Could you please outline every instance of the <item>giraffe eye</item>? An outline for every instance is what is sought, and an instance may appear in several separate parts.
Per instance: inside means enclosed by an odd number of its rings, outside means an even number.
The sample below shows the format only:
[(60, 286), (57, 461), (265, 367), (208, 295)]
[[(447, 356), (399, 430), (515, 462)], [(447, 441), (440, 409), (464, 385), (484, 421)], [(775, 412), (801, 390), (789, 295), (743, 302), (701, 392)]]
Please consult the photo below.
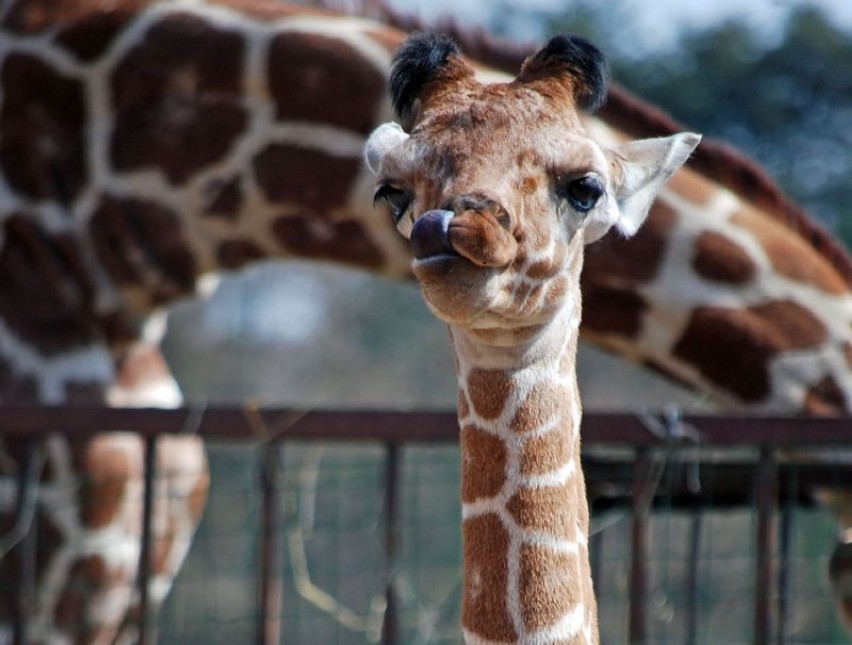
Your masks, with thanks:
[(594, 175), (589, 175), (570, 180), (561, 185), (557, 189), (557, 195), (562, 198), (567, 200), (576, 211), (585, 214), (595, 207), (605, 191), (604, 185), (601, 179)]
[(374, 205), (380, 202), (385, 202), (389, 208), (395, 224), (398, 224), (412, 203), (412, 197), (407, 193), (389, 184), (381, 184), (374, 195)]

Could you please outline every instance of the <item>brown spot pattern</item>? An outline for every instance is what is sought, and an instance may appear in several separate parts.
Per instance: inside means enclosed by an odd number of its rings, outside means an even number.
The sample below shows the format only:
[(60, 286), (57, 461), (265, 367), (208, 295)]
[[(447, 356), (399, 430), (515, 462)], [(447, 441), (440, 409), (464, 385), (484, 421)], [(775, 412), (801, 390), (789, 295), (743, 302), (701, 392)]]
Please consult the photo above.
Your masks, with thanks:
[(704, 377), (745, 402), (754, 402), (765, 398), (770, 393), (769, 361), (781, 352), (812, 347), (825, 341), (828, 333), (823, 324), (806, 309), (792, 301), (774, 301), (742, 310), (706, 307), (697, 309), (693, 314), (683, 336), (674, 349), (674, 356), (696, 367)]
[(276, 112), (276, 119), (318, 122), (353, 130), (366, 135), (375, 127), (375, 116), (385, 95), (385, 79), (383, 74), (342, 39), (315, 34), (289, 32), (278, 35), (272, 40), (269, 50), (269, 85)]
[(559, 428), (541, 436), (528, 439), (523, 444), (520, 458), (522, 475), (542, 474), (552, 472), (566, 465), (572, 458), (572, 439), (568, 428)]
[(551, 626), (566, 616), (579, 602), (583, 602), (583, 581), (577, 570), (577, 555), (557, 553), (543, 547), (531, 545), (523, 545), (520, 552), (520, 567), (519, 588), (520, 604), (525, 628), (529, 631), (539, 630)]
[(646, 221), (634, 237), (628, 239), (616, 234), (606, 235), (600, 240), (586, 247), (584, 266), (584, 283), (616, 286), (621, 286), (625, 283), (632, 285), (648, 282), (656, 277), (678, 218), (676, 212), (666, 204), (657, 201), (652, 208)]
[(568, 424), (562, 416), (569, 406), (571, 393), (567, 388), (548, 382), (539, 382), (532, 387), (523, 402), (517, 410), (511, 422), (511, 427), (514, 432), (519, 433), (529, 432), (541, 427), (545, 424), (555, 422)]
[(271, 144), (252, 161), (257, 181), (266, 198), (271, 201), (298, 205), (317, 214), (325, 214), (332, 208), (344, 206), (347, 202), (351, 186), (360, 169), (360, 160), (356, 158), (340, 158), (317, 151), (291, 145)]
[(784, 350), (809, 348), (823, 343), (827, 337), (827, 330), (822, 322), (807, 309), (792, 301), (785, 300), (770, 302), (747, 309), (762, 320), (778, 336), (777, 345)]
[(749, 210), (736, 212), (731, 218), (731, 223), (744, 229), (753, 235), (764, 249), (775, 271), (787, 278), (811, 285), (828, 293), (835, 294), (846, 293), (847, 289), (845, 281), (826, 258), (793, 231), (774, 221), (769, 221)]
[(491, 420), (498, 418), (501, 414), (514, 389), (511, 379), (505, 373), (495, 370), (488, 370), (475, 368), (469, 372), (467, 382), (467, 394), (475, 412), (484, 419)]
[(843, 391), (835, 379), (830, 375), (823, 378), (809, 389), (806, 395), (804, 405), (807, 412), (817, 415), (837, 415), (848, 411), (846, 400)]
[(520, 488), (507, 503), (506, 508), (520, 526), (528, 530), (548, 533), (562, 539), (571, 540), (575, 538), (571, 528), (577, 526), (577, 515), (575, 507), (578, 502), (574, 485), (570, 480), (563, 485), (537, 488)]
[(55, 38), (56, 42), (81, 61), (86, 62), (93, 61), (102, 56), (113, 42), (115, 37), (133, 15), (127, 9), (109, 11), (96, 10), (59, 30)]
[[(115, 520), (120, 509), (126, 501), (125, 496), (128, 483), (141, 477), (140, 464), (132, 462), (122, 445), (114, 445), (111, 435), (104, 435), (87, 442), (79, 459), (84, 478), (80, 497), (82, 506), (82, 521), (87, 528), (96, 529), (106, 527)], [(139, 447), (141, 453), (141, 443)]]
[(471, 425), (462, 428), (460, 437), (462, 461), (461, 486), (461, 499), (465, 504), (483, 498), (491, 498), (498, 494), (505, 482), (506, 450), (502, 440), (475, 426)]
[(221, 267), (229, 270), (239, 268), (251, 262), (261, 259), (265, 255), (263, 251), (257, 244), (250, 240), (244, 239), (235, 239), (223, 242), (217, 249), (217, 259)]
[(627, 338), (636, 338), (642, 330), (644, 315), (649, 306), (642, 296), (630, 287), (618, 287), (590, 281), (582, 282), (583, 294), (583, 314), (581, 324), (583, 329), (602, 334), (613, 334)]
[(243, 201), (243, 193), (239, 177), (235, 177), (229, 180), (210, 182), (205, 188), (205, 196), (206, 200), (203, 210), (204, 214), (217, 217), (232, 221), (237, 220)]
[(680, 341), (674, 346), (673, 356), (694, 366), (703, 377), (745, 402), (756, 402), (766, 397), (770, 390), (768, 362), (779, 350), (777, 340), (761, 321), (748, 311), (713, 307), (700, 307), (694, 311)]
[(323, 234), (317, 234), (316, 229), (312, 228), (310, 218), (286, 216), (276, 219), (272, 226), (273, 235), (286, 251), (304, 258), (328, 260), (350, 264), (357, 266), (376, 269), (382, 267), (384, 257), (357, 221), (344, 221), (329, 223)]
[(6, 325), (19, 337), (43, 355), (52, 355), (71, 348), (93, 343), (99, 339), (96, 322), (92, 310), (92, 286), (81, 268), (82, 264), (76, 246), (67, 238), (50, 236), (24, 215), (14, 215), (7, 219), (2, 227), (3, 244), (0, 250), (0, 313)]
[(178, 217), (171, 211), (155, 203), (133, 198), (122, 198), (105, 195), (91, 218), (89, 228), (94, 248), (100, 262), (119, 286), (145, 288), (153, 303), (165, 303), (179, 296), (193, 292), (196, 276), (195, 261), (182, 232)]
[(462, 527), (465, 570), (462, 611), (462, 623), (465, 628), (486, 639), (501, 642), (514, 642), (517, 637), (508, 609), (504, 593), (494, 593), (495, 590), (503, 590), (507, 588), (508, 573), (507, 558), (509, 538), (499, 519), (494, 515), (485, 515), (466, 520)]
[(0, 168), (13, 189), (29, 198), (57, 200), (67, 204), (76, 197), (87, 180), (84, 137), (86, 112), (82, 85), (78, 82), (64, 77), (36, 58), (26, 55), (13, 53), (6, 58), (0, 71), (0, 87), (3, 97), (0, 113)]
[(198, 170), (222, 158), (229, 150), (232, 143), (245, 129), (247, 117), (240, 103), (243, 42), (238, 33), (213, 27), (201, 19), (185, 12), (165, 17), (150, 29), (141, 43), (129, 51), (119, 63), (111, 76), (112, 105), (115, 113), (115, 127), (110, 146), (111, 159), (118, 171), (152, 167), (161, 169), (172, 184), (181, 184)]
[(742, 248), (727, 237), (715, 232), (707, 231), (696, 237), (692, 265), (698, 275), (710, 281), (737, 284), (743, 284), (754, 278), (757, 268), (752, 260)]

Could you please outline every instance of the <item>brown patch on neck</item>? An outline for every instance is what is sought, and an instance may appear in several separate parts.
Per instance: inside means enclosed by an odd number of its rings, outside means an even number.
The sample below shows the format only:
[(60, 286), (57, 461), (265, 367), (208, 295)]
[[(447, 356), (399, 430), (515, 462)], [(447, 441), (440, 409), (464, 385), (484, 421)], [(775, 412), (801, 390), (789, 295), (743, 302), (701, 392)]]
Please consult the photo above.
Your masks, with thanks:
[(489, 514), (466, 520), (462, 525), (463, 541), (463, 560), (465, 564), (465, 575), (463, 583), (462, 624), (466, 629), (487, 640), (498, 642), (516, 642), (517, 636), (508, 609), (506, 593), (508, 586), (508, 565), (507, 560), (509, 537), (497, 515)]
[(242, 62), (244, 51), (242, 36), (237, 32), (218, 28), (189, 13), (175, 13), (153, 25), (140, 43), (125, 55), (111, 76), (112, 106), (115, 112), (115, 126), (110, 148), (111, 161), (120, 172), (150, 167), (161, 169), (172, 184), (181, 184), (200, 169), (222, 158), (247, 125), (247, 117), (242, 106)]
[(474, 410), (481, 418), (492, 421), (501, 415), (509, 398), (514, 390), (514, 386), (511, 380), (504, 372), (497, 370), (487, 370), (475, 368), (469, 372), (467, 382), (467, 395)]
[(230, 270), (237, 269), (252, 262), (262, 259), (265, 255), (264, 251), (254, 242), (248, 239), (235, 239), (222, 242), (217, 249), (216, 253), (217, 261), (222, 268)]
[(302, 217), (296, 216), (281, 216), (272, 223), (272, 233), (285, 252), (308, 259), (326, 260), (348, 264), (359, 267), (377, 270), (383, 267), (384, 259), (380, 251), (358, 221), (348, 220), (337, 222), (330, 222), (318, 232), (311, 215)]
[(770, 382), (768, 368), (769, 361), (780, 349), (763, 324), (746, 311), (711, 307), (700, 307), (694, 311), (682, 336), (673, 349), (673, 356), (696, 368), (702, 377), (746, 403), (755, 403), (770, 395)]
[(277, 119), (281, 121), (301, 121), (316, 122), (348, 129), (367, 135), (373, 130), (378, 109), (385, 97), (385, 78), (382, 70), (378, 69), (359, 52), (341, 38), (293, 31), (274, 37), (269, 48), (269, 85)]
[(627, 239), (622, 236), (612, 233), (587, 247), (585, 252), (583, 280), (584, 285), (593, 280), (613, 286), (619, 283), (627, 282), (631, 285), (637, 285), (651, 281), (657, 276), (664, 257), (665, 251), (671, 241), (671, 234), (678, 221), (678, 215), (669, 205), (658, 201), (653, 207), (646, 222), (633, 238)]
[(792, 301), (775, 301), (745, 309), (701, 307), (694, 311), (680, 341), (674, 347), (673, 356), (695, 367), (703, 377), (746, 403), (754, 403), (766, 398), (770, 392), (769, 361), (784, 351), (804, 349), (818, 345), (826, 339), (827, 331), (822, 323), (807, 310)]
[(724, 235), (710, 231), (705, 231), (696, 237), (692, 261), (692, 265), (698, 275), (710, 281), (731, 284), (744, 284), (752, 280), (756, 274), (757, 268), (748, 254), (738, 245)]
[[(91, 15), (103, 10), (103, 3), (96, 0), (16, 0), (2, 24), (2, 28), (21, 34), (34, 34), (62, 23), (84, 20)], [(122, 0), (122, 11), (135, 12), (149, 4), (154, 0)]]
[(140, 288), (147, 292), (151, 304), (164, 304), (179, 296), (191, 293), (195, 289), (196, 269), (195, 260), (185, 238), (177, 215), (155, 203), (132, 198), (122, 198), (104, 195), (90, 220), (89, 232), (98, 259), (118, 286)]
[(12, 53), (6, 58), (0, 71), (0, 94), (4, 95), (0, 112), (0, 167), (12, 189), (28, 198), (52, 200), (68, 205), (80, 192), (87, 180), (84, 139), (86, 110), (82, 85), (78, 81), (64, 77), (44, 63), (29, 55)]
[(590, 593), (586, 596), (586, 584), (589, 574), (588, 568), (581, 565), (582, 559), (574, 554), (558, 553), (541, 546), (525, 545), (520, 548), (520, 564), (519, 589), (520, 603), (525, 629), (529, 631), (537, 631), (553, 625), (565, 617), (580, 604), (594, 604), (594, 596)]
[(98, 342), (100, 338), (93, 310), (93, 287), (87, 274), (83, 270), (76, 242), (64, 237), (52, 237), (32, 222), (28, 215), (13, 215), (4, 222), (2, 229), (3, 244), (0, 250), (0, 312), (5, 324), (19, 339), (28, 344), (39, 354), (47, 356)]
[(807, 309), (792, 301), (774, 301), (752, 307), (747, 310), (759, 318), (767, 325), (771, 327), (777, 338), (776, 343), (781, 349), (788, 350), (805, 349), (819, 345), (827, 339), (828, 333), (824, 324)]
[(56, 42), (80, 61), (89, 62), (96, 60), (105, 54), (119, 32), (135, 16), (128, 7), (115, 10), (98, 10), (75, 21), (60, 30), (55, 37)]
[(209, 182), (204, 186), (205, 202), (203, 209), (204, 215), (221, 218), (228, 221), (235, 221), (239, 216), (243, 202), (243, 192), (239, 175), (227, 180), (214, 180)]
[(483, 498), (490, 498), (498, 494), (506, 479), (505, 472), (507, 455), (503, 441), (474, 425), (468, 425), (462, 428), (460, 437), (462, 461), (461, 484), (461, 502), (468, 503)]
[(361, 161), (357, 158), (342, 158), (295, 145), (270, 144), (255, 157), (252, 162), (258, 184), (268, 200), (277, 203), (295, 204), (318, 215), (327, 215), (331, 209), (345, 206), (354, 181), (361, 169)]
[(804, 239), (776, 223), (764, 221), (753, 209), (735, 213), (731, 218), (731, 223), (744, 229), (754, 235), (767, 254), (774, 270), (784, 277), (813, 286), (831, 294), (842, 294), (848, 292), (848, 286), (843, 277), (825, 256), (814, 254)]
[(581, 477), (579, 467), (564, 485), (538, 488), (520, 488), (507, 503), (506, 508), (520, 526), (528, 530), (546, 533), (565, 540), (574, 540), (576, 536), (578, 509), (583, 503), (577, 494), (577, 479)]
[(544, 380), (535, 384), (517, 410), (511, 422), (511, 429), (515, 432), (520, 434), (530, 432), (552, 423), (560, 424), (565, 432), (571, 432), (570, 423), (570, 415), (567, 414), (571, 399), (570, 392), (566, 387)]

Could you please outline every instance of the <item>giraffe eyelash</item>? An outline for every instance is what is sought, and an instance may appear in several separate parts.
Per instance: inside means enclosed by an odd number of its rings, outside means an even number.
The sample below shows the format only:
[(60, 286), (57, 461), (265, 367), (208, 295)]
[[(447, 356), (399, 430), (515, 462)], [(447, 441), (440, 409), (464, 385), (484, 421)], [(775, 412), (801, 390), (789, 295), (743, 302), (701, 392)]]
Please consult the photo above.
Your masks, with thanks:
[(406, 192), (388, 183), (383, 183), (375, 192), (373, 201), (375, 205), (382, 202), (387, 204), (391, 212), (395, 224), (399, 223), (405, 213), (409, 208), (413, 200), (411, 196)]

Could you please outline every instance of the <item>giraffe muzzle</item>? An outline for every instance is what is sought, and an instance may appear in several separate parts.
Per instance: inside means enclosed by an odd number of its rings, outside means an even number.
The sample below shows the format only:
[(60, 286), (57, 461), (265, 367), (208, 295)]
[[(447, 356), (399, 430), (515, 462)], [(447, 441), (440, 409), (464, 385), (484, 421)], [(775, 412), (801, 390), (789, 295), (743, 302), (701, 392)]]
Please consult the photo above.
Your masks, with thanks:
[(449, 238), (449, 224), (455, 213), (449, 210), (436, 209), (425, 212), (414, 222), (410, 237), (410, 241), (414, 257), (419, 260), (427, 259), (440, 256), (454, 256), (458, 255), (451, 245)]

